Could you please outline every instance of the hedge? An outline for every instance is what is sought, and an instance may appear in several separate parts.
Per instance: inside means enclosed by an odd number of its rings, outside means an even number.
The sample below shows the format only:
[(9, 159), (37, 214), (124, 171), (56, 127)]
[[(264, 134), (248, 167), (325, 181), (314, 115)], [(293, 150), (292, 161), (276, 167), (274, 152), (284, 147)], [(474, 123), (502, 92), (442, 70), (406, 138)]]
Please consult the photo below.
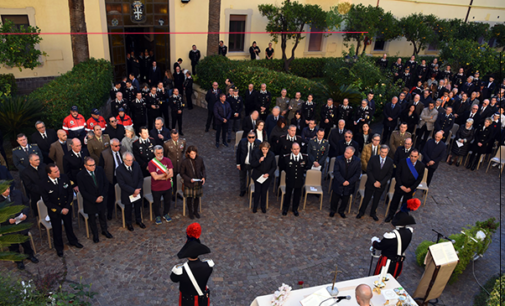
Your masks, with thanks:
[(12, 74), (0, 74), (0, 97), (9, 97), (16, 94), (17, 92), (17, 86), (14, 75)]
[[(297, 58), (292, 61), (290, 65), (289, 72), (297, 76), (310, 79), (311, 78), (319, 78), (323, 77), (323, 69), (325, 65), (328, 58)], [(232, 62), (234, 66), (259, 67), (265, 68), (279, 72), (284, 72), (284, 61), (281, 59), (275, 59), (269, 60), (263, 59), (261, 60), (233, 60)]]
[[(272, 100), (271, 108), (275, 105), (275, 97), (279, 96), (282, 89), (286, 89), (289, 97), (294, 97), (295, 92), (300, 92), (303, 98), (306, 98), (308, 94), (313, 94), (316, 105), (324, 105), (329, 95), (325, 87), (319, 83), (296, 75), (279, 72), (255, 65), (251, 66), (244, 64), (237, 64), (237, 61), (232, 61), (225, 57), (221, 56), (211, 56), (203, 59), (199, 64), (199, 69), (197, 77), (197, 83), (206, 90), (211, 90), (213, 81), (217, 81), (220, 85), (221, 90), (225, 90), (225, 85), (224, 81), (229, 78), (234, 82), (235, 86), (240, 89), (239, 94), (243, 96), (249, 84), (253, 84), (258, 91), (261, 84), (265, 82), (268, 91), (272, 93)], [(248, 64), (250, 62), (243, 62)]]
[(93, 108), (99, 108), (107, 101), (113, 78), (113, 67), (109, 61), (102, 59), (96, 59), (92, 58), (87, 61), (74, 66), (72, 70), (62, 75), (30, 94), (30, 98), (43, 103), (43, 112), (42, 117), (48, 127), (57, 127), (61, 126), (63, 120), (69, 113), (71, 106), (75, 105), (79, 107), (79, 111), (83, 116), (87, 118)]

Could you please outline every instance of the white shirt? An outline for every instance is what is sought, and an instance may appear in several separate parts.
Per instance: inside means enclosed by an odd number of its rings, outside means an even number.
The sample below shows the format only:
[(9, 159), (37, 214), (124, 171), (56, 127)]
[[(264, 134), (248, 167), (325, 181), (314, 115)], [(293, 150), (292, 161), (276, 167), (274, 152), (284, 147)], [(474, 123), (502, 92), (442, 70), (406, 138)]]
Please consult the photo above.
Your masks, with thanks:
[(58, 182), (57, 178), (53, 179), (49, 177), (49, 178), (53, 183), (53, 184), (57, 185), (58, 183)]
[(291, 159), (297, 161), (299, 161), (302, 157), (300, 153), (297, 155), (293, 155), (295, 154), (291, 153)]
[(76, 156), (80, 158), (81, 156), (80, 155), (80, 151), (79, 153), (72, 150), (72, 151)]
[(251, 152), (253, 145), (253, 143), (249, 142), (248, 141), (247, 151), (247, 155), (245, 160), (245, 164), (248, 165), (250, 164), (250, 155), (249, 153)]
[(43, 138), (47, 138), (47, 137), (46, 133), (40, 133)]
[(262, 142), (263, 142), (263, 132), (257, 129), (256, 131), (257, 137), (258, 140)]

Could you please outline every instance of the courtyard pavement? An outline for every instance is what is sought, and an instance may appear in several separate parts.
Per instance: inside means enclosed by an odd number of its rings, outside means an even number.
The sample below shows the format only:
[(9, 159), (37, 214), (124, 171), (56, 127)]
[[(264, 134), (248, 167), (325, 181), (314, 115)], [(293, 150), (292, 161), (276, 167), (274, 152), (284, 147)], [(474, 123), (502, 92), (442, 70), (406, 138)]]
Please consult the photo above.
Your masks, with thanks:
[[(308, 196), (306, 208), (297, 219), (292, 213), (282, 217), (274, 191), (270, 191), (269, 208), (266, 214), (250, 212), (247, 197), (239, 198), (239, 185), (233, 143), (228, 147), (215, 148), (215, 131), (204, 132), (206, 109), (196, 108), (184, 114), (183, 129), (188, 145), (196, 145), (204, 160), (208, 176), (204, 190), (202, 218), (198, 220), (203, 229), (201, 241), (212, 249), (212, 253), (204, 257), (213, 259), (216, 264), (209, 285), (211, 289), (211, 306), (249, 305), (256, 296), (272, 293), (284, 282), (298, 289), (298, 281), (304, 281), (304, 287), (320, 285), (331, 282), (335, 265), (339, 268), (338, 281), (367, 276), (370, 262), (370, 239), (392, 229), (391, 225), (384, 222), (385, 205), (381, 202), (378, 212), (380, 221), (375, 223), (368, 215), (360, 220), (356, 219), (358, 201), (354, 204), (348, 218), (328, 217), (329, 203), (328, 182), (324, 181), (323, 209), (319, 211), (319, 198)], [(134, 232), (123, 229), (120, 217), (109, 222), (109, 229), (115, 239), (107, 239), (101, 235), (98, 245), (86, 238), (82, 221), (80, 231), (75, 220), (74, 229), (84, 249), (65, 246), (65, 258), (59, 258), (54, 250), (49, 250), (45, 232), (40, 236), (36, 227), (32, 229), (40, 264), (26, 263), (26, 271), (17, 271), (11, 262), (0, 263), (0, 273), (12, 272), (27, 280), (38, 273), (64, 272), (66, 282), (92, 283), (92, 290), (98, 293), (92, 305), (178, 305), (178, 284), (172, 283), (169, 277), (172, 267), (181, 261), (175, 256), (185, 242), (185, 228), (194, 221), (182, 216), (182, 201), (178, 200), (177, 207), (171, 209), (172, 222), (157, 226), (148, 220), (148, 207), (144, 211), (146, 230), (135, 226)], [(499, 218), (501, 214), (501, 184), (496, 167), (485, 173), (487, 164), (477, 171), (472, 172), (462, 167), (449, 166), (444, 163), (436, 171), (426, 204), (414, 213), (417, 223), (402, 274), (398, 280), (413, 295), (424, 270), (415, 264), (415, 249), (421, 241), (437, 239), (432, 228), (449, 235), (460, 231), (462, 227), (493, 217)], [(447, 286), (441, 297), (441, 302), (446, 305), (468, 306), (473, 304), (473, 296), (480, 291), (470, 265), (456, 284)], [(490, 277), (500, 272), (500, 259), (505, 253), (499, 241), (504, 232), (500, 227), (484, 257), (475, 262), (475, 275), (482, 285)]]

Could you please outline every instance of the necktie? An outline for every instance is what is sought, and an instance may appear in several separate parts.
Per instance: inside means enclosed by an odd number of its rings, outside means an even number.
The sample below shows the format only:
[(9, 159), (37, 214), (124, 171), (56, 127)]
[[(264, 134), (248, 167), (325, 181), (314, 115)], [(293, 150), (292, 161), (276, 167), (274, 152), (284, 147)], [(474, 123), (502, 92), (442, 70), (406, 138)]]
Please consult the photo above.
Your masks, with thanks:
[(10, 195), (6, 197), (6, 201), (9, 202), (11, 201), (10, 196)]
[(77, 153), (77, 157), (80, 158), (81, 158), (80, 153)]
[(56, 179), (54, 179), (53, 183), (56, 185), (58, 185), (58, 180)]
[(472, 112), (470, 115), (470, 118), (473, 118), (474, 114)]
[(42, 137), (45, 141), (47, 137), (45, 133), (43, 133), (42, 136)]
[(256, 120), (254, 120), (252, 122), (254, 127), (255, 125), (256, 127)]
[(253, 147), (251, 143), (249, 145), (249, 151), (248, 149), (249, 153), (248, 151), (249, 158), (251, 156)]
[(396, 104), (392, 104), (392, 109), (394, 109), (395, 105)]
[(27, 153), (28, 155), (29, 150), (28, 152), (28, 148), (27, 146), (24, 150), (26, 154)]
[(118, 166), (122, 164), (121, 159), (118, 152), (115, 153), (116, 161), (116, 166)]
[(383, 158), (381, 158), (381, 170), (383, 168), (384, 162)]
[(342, 134), (342, 130), (339, 130), (339, 133)]
[(90, 172), (90, 174), (96, 187), (98, 186), (95, 175), (94, 176), (94, 172)]
[(132, 168), (131, 167), (127, 167), (127, 170), (131, 173), (132, 172)]

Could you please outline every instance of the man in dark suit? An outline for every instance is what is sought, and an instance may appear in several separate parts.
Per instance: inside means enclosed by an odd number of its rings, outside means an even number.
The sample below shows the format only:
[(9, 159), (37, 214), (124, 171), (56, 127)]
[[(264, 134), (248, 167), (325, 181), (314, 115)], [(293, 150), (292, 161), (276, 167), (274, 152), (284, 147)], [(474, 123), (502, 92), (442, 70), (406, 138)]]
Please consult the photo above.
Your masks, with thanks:
[(207, 117), (205, 132), (208, 132), (212, 121), (214, 130), (216, 128), (216, 124), (214, 116), (214, 108), (215, 104), (219, 102), (219, 97), (222, 92), (218, 87), (218, 83), (217, 82), (213, 82), (212, 89), (208, 90), (207, 95), (206, 93), (205, 99), (207, 103), (208, 116)]
[[(134, 207), (136, 223), (143, 229), (147, 227), (142, 223), (141, 210), (143, 195), (142, 190), (144, 179), (140, 165), (134, 160), (134, 156), (129, 152), (125, 152), (123, 155), (123, 164), (116, 169), (116, 173), (117, 181), (121, 189), (121, 201), (125, 206), (125, 221), (128, 229), (133, 229), (132, 222), (132, 206)], [(135, 199), (132, 203), (130, 199), (130, 195)], [(139, 195), (140, 197), (136, 199)]]
[(90, 157), (86, 157), (84, 161), (85, 170), (78, 173), (77, 177), (80, 187), (80, 193), (83, 199), (83, 204), (84, 212), (88, 215), (89, 223), (93, 237), (93, 242), (98, 243), (99, 241), (98, 230), (96, 222), (96, 214), (98, 214), (99, 223), (103, 235), (108, 238), (114, 238), (107, 230), (107, 222), (105, 214), (107, 209), (106, 205), (108, 189), (107, 180), (105, 173), (102, 167), (96, 165), (94, 159)]
[(73, 191), (71, 187), (69, 178), (64, 174), (60, 174), (58, 167), (53, 164), (48, 164), (46, 167), (47, 178), (41, 182), (42, 198), (45, 205), (46, 205), (48, 214), (51, 221), (54, 245), (58, 256), (63, 258), (63, 255), (62, 220), (64, 225), (66, 235), (69, 241), (69, 244), (78, 248), (84, 247), (79, 242), (73, 231), (72, 222), (72, 211)]
[[(395, 168), (398, 167), (399, 163), (410, 156), (410, 152), (412, 148), (413, 143), (412, 138), (406, 138), (403, 146), (399, 146), (396, 150), (394, 156), (393, 163), (394, 161)], [(393, 174), (394, 176), (396, 171), (395, 170)]]
[(67, 136), (66, 132), (62, 129), (61, 129), (57, 131), (57, 137), (58, 137), (57, 141), (53, 142), (50, 147), (49, 154), (49, 158), (54, 161), (54, 162), (58, 167), (60, 169), (64, 169), (63, 164), (63, 158), (71, 149), (70, 144), (70, 140), (67, 140)]
[(446, 134), (439, 131), (434, 135), (434, 138), (430, 139), (426, 144), (423, 149), (422, 154), (423, 159), (422, 161), (426, 166), (428, 170), (427, 181), (427, 185), (429, 186), (435, 172), (438, 167), (440, 161), (444, 159), (446, 151), (446, 145), (443, 141), (443, 135)]
[(392, 159), (388, 157), (389, 149), (388, 145), (382, 145), (380, 148), (380, 155), (372, 156), (369, 160), (366, 173), (367, 173), (367, 181), (366, 181), (364, 198), (358, 214), (355, 218), (360, 219), (365, 213), (368, 205), (373, 195), (373, 201), (370, 213), (370, 215), (375, 221), (379, 220), (376, 213), (377, 208), (381, 197), (392, 175), (394, 167), (394, 164)]
[(493, 116), (494, 110), (493, 108), (489, 106), (490, 101), (487, 99), (485, 99), (482, 104), (478, 112), (479, 116), (479, 121), (474, 120), (474, 126), (477, 127), (481, 126), (486, 118)]
[(259, 112), (257, 111), (252, 111), (250, 116), (248, 116), (243, 120), (242, 125), (243, 134), (242, 138), (244, 138), (247, 136), (248, 132), (252, 130), (254, 131), (256, 128), (256, 123), (259, 117)]
[(152, 86), (157, 86), (158, 84), (162, 79), (162, 74), (161, 69), (158, 68), (155, 60), (152, 62), (152, 66), (149, 71), (149, 77), (148, 75), (149, 82), (151, 85)]
[(283, 117), (280, 114), (280, 107), (276, 106), (275, 106), (267, 117), (265, 123), (265, 127), (267, 135), (267, 138), (270, 138), (271, 133), (276, 125), (277, 125), (279, 119)]
[[(3, 226), (13, 225), (17, 222), (16, 217), (20, 220), (20, 224), (25, 225), (23, 224), (28, 222), (26, 221), (29, 213), (29, 203), (27, 198), (23, 195), (21, 191), (8, 188), (0, 194), (0, 203), (6, 202), (11, 202), (15, 205), (23, 206), (23, 210), (15, 216), (12, 216), (0, 225)], [(34, 252), (31, 246), (30, 240), (28, 236), (29, 228), (15, 233), (16, 234), (26, 236), (26, 240), (21, 243), (15, 243), (8, 246), (10, 252), (20, 253), (19, 245), (23, 247), (24, 254), (28, 255), (28, 259), (34, 263), (38, 263), (40, 261), (34, 256)], [(26, 269), (24, 265), (23, 260), (16, 262), (18, 269), (22, 270)]]
[(396, 169), (396, 180), (395, 191), (391, 202), (390, 209), (384, 222), (390, 222), (393, 218), (397, 210), (402, 196), (404, 202), (412, 198), (413, 194), (423, 178), (425, 166), (422, 162), (418, 160), (419, 156), (419, 152), (416, 148), (410, 151), (410, 157), (401, 161), (400, 162)]
[(476, 90), (476, 89), (473, 83), (473, 78), (474, 77), (470, 76), (467, 78), (467, 82), (462, 85), (460, 89), (461, 94), (462, 93), (466, 93), (468, 95), (472, 95), (470, 94)]
[(110, 139), (117, 138), (120, 142), (125, 136), (125, 130), (123, 125), (117, 123), (117, 121), (116, 117), (112, 116), (111, 115), (108, 119), (109, 122), (103, 134), (108, 134)]
[(337, 156), (339, 156), (343, 155), (347, 147), (350, 146), (354, 147), (355, 151), (354, 150), (354, 155), (357, 156), (359, 155), (359, 144), (354, 140), (353, 139), (353, 134), (351, 131), (347, 130), (344, 135), (344, 139), (338, 142), (337, 145)]
[(303, 141), (308, 144), (311, 139), (315, 138), (318, 130), (316, 127), (316, 125), (315, 120), (309, 120), (309, 122), (308, 126), (304, 127), (302, 131), (301, 136)]
[(149, 136), (155, 140), (155, 145), (158, 145), (163, 146), (164, 142), (165, 142), (171, 139), (170, 132), (170, 130), (164, 127), (164, 119), (161, 117), (157, 117), (155, 121), (155, 128), (150, 131)]
[(440, 113), (437, 117), (437, 119), (435, 122), (435, 131), (443, 131), (443, 136), (442, 141), (446, 141), (446, 139), (448, 136), (454, 124), (455, 119), (453, 114), (452, 113), (452, 107), (448, 106), (445, 111), (445, 114), (441, 115)]
[[(361, 172), (361, 162), (359, 157), (353, 156), (356, 150), (352, 147), (348, 147), (342, 156), (338, 156), (335, 162), (334, 170), (334, 178), (332, 188), (332, 197), (329, 217), (333, 217), (337, 211), (342, 218), (346, 218), (345, 214), (345, 210), (349, 201), (350, 195), (354, 194), (356, 182), (359, 180)], [(338, 206), (340, 199), (341, 201), (340, 207)]]
[(148, 163), (154, 156), (154, 151), (153, 151), (155, 144), (154, 139), (149, 137), (149, 134), (146, 126), (140, 128), (139, 138), (133, 143), (133, 148), (132, 150), (136, 160), (141, 167), (144, 177), (150, 176), (148, 169)]
[(395, 129), (397, 125), (398, 119), (401, 113), (401, 107), (397, 105), (398, 99), (397, 97), (393, 97), (391, 102), (386, 104), (383, 111), (383, 115), (384, 119), (383, 123), (384, 129), (382, 140), (385, 145), (389, 139), (391, 134)]
[(222, 92), (219, 97), (219, 101), (214, 106), (214, 119), (216, 127), (216, 137), (215, 135), (216, 143), (216, 148), (219, 148), (220, 135), (222, 135), (222, 143), (225, 147), (229, 147), (226, 141), (226, 134), (228, 131), (229, 119), (230, 121), (232, 111), (230, 106), (226, 99), (226, 95)]
[(252, 177), (251, 176), (252, 168), (250, 164), (252, 157), (253, 151), (259, 147), (260, 141), (256, 139), (256, 135), (253, 131), (249, 131), (246, 137), (241, 140), (237, 148), (236, 155), (236, 164), (239, 171), (240, 187), (240, 197), (243, 197), (245, 195), (247, 188), (249, 184), (248, 178)]
[(131, 82), (131, 83), (137, 91), (140, 91), (141, 90), (139, 81), (136, 78), (134, 73), (129, 73), (129, 78)]
[(482, 91), (482, 97), (485, 99), (490, 99), (492, 95), (494, 95), (496, 89), (496, 85), (494, 82), (494, 76), (489, 76), (489, 80), (485, 85)]
[(71, 186), (77, 194), (78, 191), (77, 174), (84, 169), (84, 157), (89, 156), (86, 152), (82, 150), (82, 146), (81, 141), (77, 138), (71, 139), (71, 150), (64, 156), (63, 160), (64, 172), (68, 177), (70, 181)]
[[(292, 204), (292, 211), (295, 216), (299, 216), (298, 208), (302, 192), (302, 189), (305, 183), (305, 174), (307, 169), (311, 166), (308, 161), (308, 155), (300, 153), (301, 148), (299, 144), (295, 142), (292, 145), (290, 154), (286, 154), (282, 156), (282, 162), (285, 166), (284, 167), (286, 174), (286, 192), (282, 208), (282, 215), (286, 216), (291, 205)], [(291, 204), (291, 199), (293, 200)]]
[(104, 169), (107, 180), (105, 183), (108, 184), (107, 189), (107, 202), (105, 202), (107, 210), (107, 219), (112, 220), (115, 202), (117, 200), (115, 197), (115, 191), (114, 187), (117, 182), (116, 179), (116, 170), (122, 163), (122, 154), (127, 151), (125, 148), (121, 147), (118, 139), (112, 139), (110, 147), (102, 152), (100, 156), (98, 166)]
[(56, 132), (52, 129), (46, 129), (44, 122), (38, 120), (35, 125), (37, 132), (33, 133), (31, 137), (32, 143), (37, 144), (43, 156), (43, 162), (47, 164), (53, 162), (49, 157), (49, 153), (51, 144), (57, 140), (57, 136)]
[(29, 196), (31, 201), (31, 207), (34, 212), (35, 217), (38, 217), (37, 203), (40, 199), (41, 195), (40, 184), (43, 179), (45, 179), (46, 175), (45, 170), (46, 164), (41, 162), (41, 158), (36, 154), (29, 154), (29, 165), (22, 171), (20, 176), (23, 184), (24, 184), (26, 192)]
[(470, 110), (466, 111), (461, 117), (461, 121), (465, 122), (470, 118), (474, 120), (474, 122), (481, 122), (480, 117), (478, 113), (479, 109), (479, 106), (477, 105), (473, 105)]
[[(255, 110), (260, 111), (256, 109), (256, 101), (258, 93), (257, 90), (254, 89), (254, 85), (249, 83), (248, 88), (245, 92), (245, 98), (244, 103), (246, 115), (250, 114), (251, 113)], [(259, 116), (259, 111), (258, 114)]]
[(346, 139), (344, 137), (346, 132), (345, 128), (346, 122), (342, 119), (338, 121), (338, 126), (335, 128), (330, 130), (330, 135), (327, 137), (330, 145), (329, 152), (329, 158), (336, 157), (338, 156), (337, 151), (339, 141), (340, 142)]
[[(279, 150), (279, 156), (281, 157), (292, 152), (292, 147), (294, 143), (298, 143), (302, 148), (305, 144), (304, 144), (302, 139), (300, 136), (296, 135), (296, 126), (292, 125), (290, 125), (288, 129), (288, 133), (285, 135), (281, 135), (277, 147)], [(279, 168), (281, 171), (285, 169), (284, 159), (279, 159), (279, 163), (278, 164)]]

